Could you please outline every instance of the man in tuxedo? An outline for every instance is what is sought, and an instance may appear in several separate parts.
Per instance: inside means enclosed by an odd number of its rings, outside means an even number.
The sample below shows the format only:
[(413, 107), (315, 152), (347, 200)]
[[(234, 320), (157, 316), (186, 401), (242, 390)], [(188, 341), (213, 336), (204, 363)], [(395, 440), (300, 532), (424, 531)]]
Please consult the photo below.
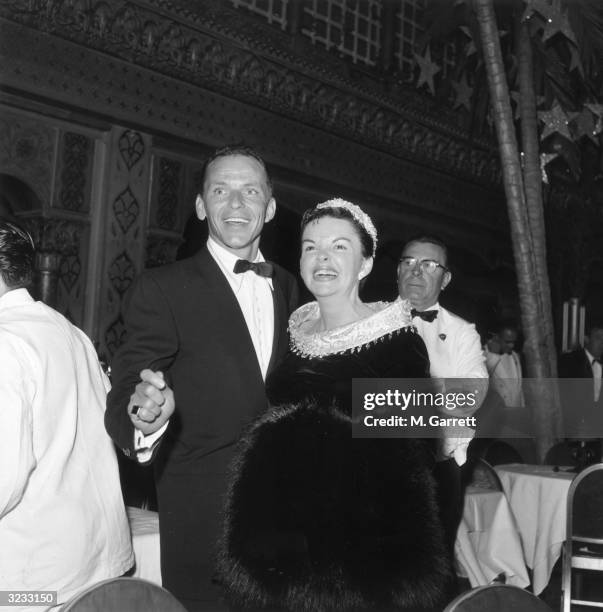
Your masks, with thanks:
[[(602, 373), (601, 358), (603, 354), (603, 322), (592, 322), (586, 330), (584, 346), (573, 351), (563, 354), (559, 360), (559, 377), (573, 379), (590, 379), (582, 381), (577, 380), (562, 382), (562, 404), (564, 424), (564, 433), (569, 439), (582, 440), (588, 437), (600, 437), (603, 430), (603, 393), (601, 393), (601, 383)], [(600, 460), (601, 456), (601, 443), (599, 439), (588, 444), (594, 454), (593, 459)]]
[(219, 588), (212, 582), (214, 545), (220, 533), (222, 500), (227, 484), (227, 470), (242, 428), (267, 407), (264, 386), (266, 374), (287, 351), (287, 320), (298, 299), (295, 279), (281, 267), (266, 262), (258, 248), (263, 225), (274, 217), (276, 206), (264, 161), (249, 147), (218, 149), (205, 165), (203, 189), (195, 204), (198, 219), (208, 219), (209, 241), (194, 257), (142, 273), (131, 294), (126, 320), (129, 337), (113, 362), (113, 388), (109, 395), (105, 422), (107, 430), (126, 455), (143, 463), (154, 459), (160, 524), (162, 577), (164, 586), (182, 601), (188, 610), (219, 610), (222, 606)]
[[(446, 245), (436, 237), (425, 235), (410, 240), (404, 247), (397, 267), (398, 287), (401, 298), (409, 300), (412, 307), (413, 323), (426, 345), (430, 362), (430, 373), (433, 378), (445, 379), (446, 391), (473, 392), (477, 390), (477, 403), (470, 407), (458, 408), (450, 412), (450, 416), (469, 416), (478, 408), (485, 398), (488, 387), (488, 377), (479, 335), (473, 325), (439, 305), (439, 295), (452, 279), (448, 261), (448, 251)], [(467, 427), (460, 438), (458, 428), (453, 434), (442, 439), (439, 459), (434, 471), (439, 489), (441, 515), (448, 542), (452, 554), (458, 526), (462, 514), (463, 498), (460, 467), (465, 463), (468, 444), (475, 432)], [(469, 387), (465, 388), (468, 380), (452, 381), (451, 378), (472, 379)]]

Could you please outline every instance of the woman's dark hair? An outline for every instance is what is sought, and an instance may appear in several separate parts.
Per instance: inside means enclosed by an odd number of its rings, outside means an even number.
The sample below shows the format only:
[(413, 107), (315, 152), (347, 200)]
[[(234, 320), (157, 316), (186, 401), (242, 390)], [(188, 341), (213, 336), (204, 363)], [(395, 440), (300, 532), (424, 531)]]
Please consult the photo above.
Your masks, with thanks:
[(374, 247), (374, 243), (372, 238), (362, 224), (357, 221), (350, 211), (344, 208), (336, 207), (325, 207), (323, 208), (314, 208), (306, 210), (302, 217), (301, 224), (301, 232), (302, 234), (307, 225), (312, 222), (324, 217), (330, 217), (338, 219), (344, 219), (350, 221), (355, 228), (361, 243), (363, 257), (368, 258), (373, 256)]
[(0, 276), (10, 290), (29, 286), (32, 283), (35, 252), (33, 241), (27, 232), (14, 223), (4, 218), (0, 218)]

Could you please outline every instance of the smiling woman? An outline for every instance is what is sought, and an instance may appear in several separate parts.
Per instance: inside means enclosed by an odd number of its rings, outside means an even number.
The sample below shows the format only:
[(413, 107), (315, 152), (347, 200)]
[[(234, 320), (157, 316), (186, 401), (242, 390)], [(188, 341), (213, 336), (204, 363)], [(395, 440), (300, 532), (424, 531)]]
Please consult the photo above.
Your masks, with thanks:
[(357, 205), (335, 198), (305, 213), (302, 222), (301, 276), (317, 300), (296, 310), (289, 320), (290, 352), (267, 380), (267, 395), (273, 407), (253, 425), (242, 443), (227, 501), (225, 531), (219, 558), (222, 580), (235, 604), (245, 607), (297, 610), (441, 610), (449, 596), (452, 572), (435, 501), (435, 486), (431, 472), (434, 456), (430, 442), (414, 439), (352, 439), (352, 378), (427, 378), (429, 366), (425, 346), (412, 327), (409, 302), (399, 299), (392, 303), (363, 303), (358, 296), (359, 281), (371, 272), (377, 237), (372, 221)]
[(357, 319), (357, 313), (368, 313), (358, 296), (359, 281), (370, 273), (373, 264), (372, 249), (368, 253), (361, 239), (368, 233), (344, 208), (334, 210), (342, 211), (339, 216), (333, 216), (332, 209), (324, 208), (319, 210), (311, 221), (304, 220), (300, 268), (302, 278), (307, 287), (320, 302), (329, 299), (332, 303), (337, 302), (343, 310), (337, 309), (338, 325)]

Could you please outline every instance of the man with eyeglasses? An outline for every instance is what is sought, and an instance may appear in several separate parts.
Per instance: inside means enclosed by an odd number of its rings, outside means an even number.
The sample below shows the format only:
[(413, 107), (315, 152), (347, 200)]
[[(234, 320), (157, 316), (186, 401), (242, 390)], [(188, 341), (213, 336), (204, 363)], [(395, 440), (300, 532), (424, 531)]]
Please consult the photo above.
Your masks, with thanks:
[[(445, 379), (446, 391), (471, 392), (477, 391), (477, 403), (473, 406), (453, 409), (448, 416), (470, 416), (481, 405), (488, 389), (488, 376), (479, 336), (474, 325), (455, 315), (439, 304), (439, 294), (450, 283), (452, 275), (448, 267), (448, 251), (446, 245), (436, 237), (424, 235), (411, 239), (403, 248), (397, 269), (398, 287), (401, 298), (409, 300), (412, 307), (413, 323), (426, 345), (430, 361), (430, 373), (433, 378)], [(457, 529), (462, 514), (463, 498), (460, 466), (466, 462), (467, 447), (475, 431), (466, 427), (459, 439), (457, 427), (454, 437), (447, 437), (442, 440), (439, 460), (434, 470), (439, 489), (441, 515), (449, 546), (453, 552)], [(451, 378), (470, 379), (453, 382)]]

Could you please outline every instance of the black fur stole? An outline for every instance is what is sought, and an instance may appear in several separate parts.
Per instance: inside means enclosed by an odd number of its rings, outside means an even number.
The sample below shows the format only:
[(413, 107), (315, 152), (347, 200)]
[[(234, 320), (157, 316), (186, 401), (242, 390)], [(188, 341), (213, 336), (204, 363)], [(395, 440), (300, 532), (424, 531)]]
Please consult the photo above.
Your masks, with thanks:
[(429, 449), (421, 440), (373, 439), (352, 439), (350, 419), (334, 407), (326, 408), (310, 404), (272, 409), (254, 425), (243, 440), (240, 454), (235, 464), (226, 509), (225, 528), (219, 552), (219, 571), (233, 602), (242, 607), (315, 612), (353, 610), (442, 610), (449, 595), (452, 572), (438, 515)]

